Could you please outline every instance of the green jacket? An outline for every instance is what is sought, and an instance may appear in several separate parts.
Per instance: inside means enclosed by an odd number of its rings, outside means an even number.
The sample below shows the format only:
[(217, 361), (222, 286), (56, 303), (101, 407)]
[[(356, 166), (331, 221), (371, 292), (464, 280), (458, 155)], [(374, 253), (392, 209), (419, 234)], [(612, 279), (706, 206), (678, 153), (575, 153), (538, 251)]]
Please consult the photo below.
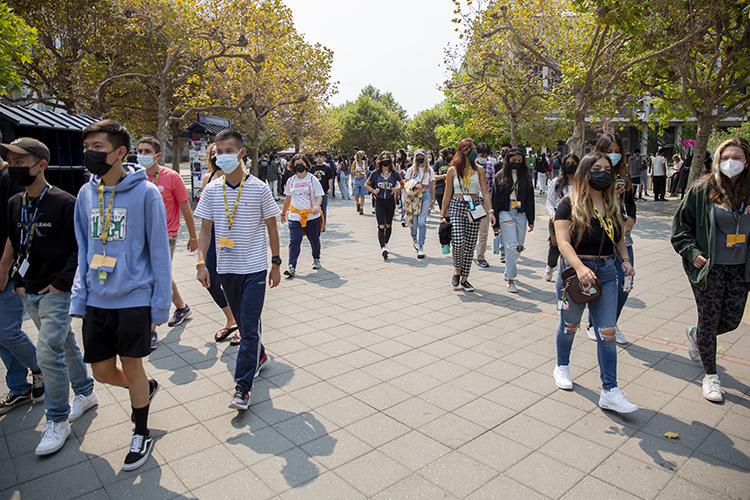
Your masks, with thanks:
[[(676, 252), (681, 255), (684, 269), (690, 282), (699, 289), (705, 290), (708, 273), (713, 265), (713, 257), (715, 253), (714, 220), (714, 203), (709, 200), (709, 196), (711, 188), (705, 180), (698, 182), (687, 191), (676, 212), (673, 219), (671, 233), (671, 243)], [(750, 291), (750, 250), (747, 256), (744, 275), (746, 283)], [(700, 254), (708, 259), (708, 263), (698, 270), (692, 263)]]

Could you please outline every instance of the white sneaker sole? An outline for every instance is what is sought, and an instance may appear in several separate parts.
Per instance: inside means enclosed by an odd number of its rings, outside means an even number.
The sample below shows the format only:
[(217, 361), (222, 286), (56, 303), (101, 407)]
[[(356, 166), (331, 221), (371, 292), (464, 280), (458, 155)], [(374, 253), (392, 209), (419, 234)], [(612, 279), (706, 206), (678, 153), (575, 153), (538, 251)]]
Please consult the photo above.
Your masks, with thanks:
[(148, 459), (153, 449), (154, 442), (152, 438), (149, 443), (147, 450), (143, 457), (136, 462), (129, 464), (123, 464), (122, 471), (132, 471), (137, 469), (141, 467)]
[(604, 409), (616, 412), (621, 414), (625, 414), (632, 413), (638, 410), (638, 408), (627, 409), (627, 410), (614, 407), (600, 401), (598, 406), (603, 409)]
[(36, 448), (35, 453), (38, 456), (44, 456), (56, 453), (58, 451), (62, 448), (70, 435), (70, 429), (66, 435), (59, 444), (55, 445), (55, 447), (46, 449), (39, 449), (39, 447)]

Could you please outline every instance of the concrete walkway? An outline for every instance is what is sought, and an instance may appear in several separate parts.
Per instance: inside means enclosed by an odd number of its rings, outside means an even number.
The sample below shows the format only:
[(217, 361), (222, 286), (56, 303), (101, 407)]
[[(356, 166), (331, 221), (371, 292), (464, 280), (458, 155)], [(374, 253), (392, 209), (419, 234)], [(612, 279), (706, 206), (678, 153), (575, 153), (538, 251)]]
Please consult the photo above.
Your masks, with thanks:
[[(241, 499), (384, 499), (610, 498), (627, 499), (750, 498), (750, 337), (747, 324), (719, 339), (719, 373), (727, 398), (723, 404), (708, 403), (701, 395), (702, 368), (688, 358), (684, 328), (696, 321), (695, 305), (679, 259), (668, 242), (669, 226), (676, 203), (639, 202), (639, 221), (634, 232), (638, 277), (619, 325), (631, 343), (619, 350), (619, 385), (642, 410), (624, 417), (596, 407), (600, 386), (595, 345), (581, 330), (576, 339), (571, 361), (574, 391), (557, 390), (551, 375), (555, 362), (554, 333), (559, 322), (553, 284), (542, 279), (547, 242), (546, 215), (540, 218), (520, 260), (517, 296), (506, 293), (499, 258), (488, 251), (491, 268), (471, 270), (476, 293), (454, 292), (449, 285), (453, 266), (450, 257), (441, 255), (437, 237), (437, 213), (428, 227), (427, 258), (418, 262), (408, 231), (395, 224), (389, 260), (380, 258), (374, 214), (356, 215), (353, 201), (330, 200), (328, 229), (323, 236), (323, 270), (312, 271), (309, 247), (304, 242), (297, 277), (268, 292), (263, 317), (263, 339), (271, 358), (256, 381), (250, 412), (228, 410), (237, 348), (212, 340), (224, 317), (195, 279), (195, 256), (186, 252), (187, 232), (182, 230), (173, 274), (194, 315), (180, 327), (159, 329), (161, 344), (147, 361), (147, 371), (164, 386), (153, 403), (150, 426), (158, 438), (152, 458), (137, 472), (121, 471), (132, 429), (127, 391), (96, 385), (100, 403), (72, 425), (73, 433), (59, 453), (42, 459), (33, 454), (44, 424), (44, 405), (25, 406), (0, 417), (0, 499), (214, 498)], [(287, 261), (288, 230), (281, 230), (283, 260)], [(29, 320), (23, 326), (35, 340), (36, 330)], [(544, 214), (542, 196), (537, 196), (537, 212)], [(667, 431), (679, 433), (679, 440), (666, 439)]]

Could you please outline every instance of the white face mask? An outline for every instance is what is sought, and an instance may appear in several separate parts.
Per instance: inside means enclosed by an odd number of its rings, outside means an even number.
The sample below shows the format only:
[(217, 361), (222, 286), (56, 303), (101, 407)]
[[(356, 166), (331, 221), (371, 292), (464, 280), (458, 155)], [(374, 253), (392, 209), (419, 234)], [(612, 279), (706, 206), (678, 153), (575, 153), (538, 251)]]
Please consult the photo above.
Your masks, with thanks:
[(224, 173), (229, 174), (235, 170), (239, 164), (239, 160), (236, 153), (231, 153), (227, 154), (217, 155), (215, 159), (216, 164)]
[(742, 173), (745, 167), (743, 162), (736, 160), (727, 160), (720, 163), (720, 169), (722, 173), (731, 179), (732, 178)]

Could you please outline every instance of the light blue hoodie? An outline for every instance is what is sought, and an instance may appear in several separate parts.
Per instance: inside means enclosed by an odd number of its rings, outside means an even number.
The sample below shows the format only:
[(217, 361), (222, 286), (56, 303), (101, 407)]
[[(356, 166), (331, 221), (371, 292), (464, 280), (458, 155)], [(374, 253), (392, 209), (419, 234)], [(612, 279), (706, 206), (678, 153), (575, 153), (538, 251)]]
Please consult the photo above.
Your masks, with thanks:
[[(165, 207), (160, 193), (156, 186), (148, 182), (145, 168), (134, 164), (122, 164), (128, 174), (116, 187), (110, 226), (110, 233), (106, 247), (106, 256), (117, 258), (114, 270), (108, 273), (106, 280), (100, 282), (97, 270), (90, 269), (89, 265), (94, 255), (103, 253), (99, 212), (98, 187), (101, 178), (94, 176), (79, 191), (75, 207), (75, 229), (78, 246), (78, 266), (72, 289), (70, 315), (87, 315), (86, 306), (108, 309), (119, 309), (136, 307), (151, 307), (151, 322), (158, 324), (168, 322), (172, 296), (171, 260), (166, 221)], [(112, 188), (105, 186), (103, 197), (105, 214), (109, 205)]]

